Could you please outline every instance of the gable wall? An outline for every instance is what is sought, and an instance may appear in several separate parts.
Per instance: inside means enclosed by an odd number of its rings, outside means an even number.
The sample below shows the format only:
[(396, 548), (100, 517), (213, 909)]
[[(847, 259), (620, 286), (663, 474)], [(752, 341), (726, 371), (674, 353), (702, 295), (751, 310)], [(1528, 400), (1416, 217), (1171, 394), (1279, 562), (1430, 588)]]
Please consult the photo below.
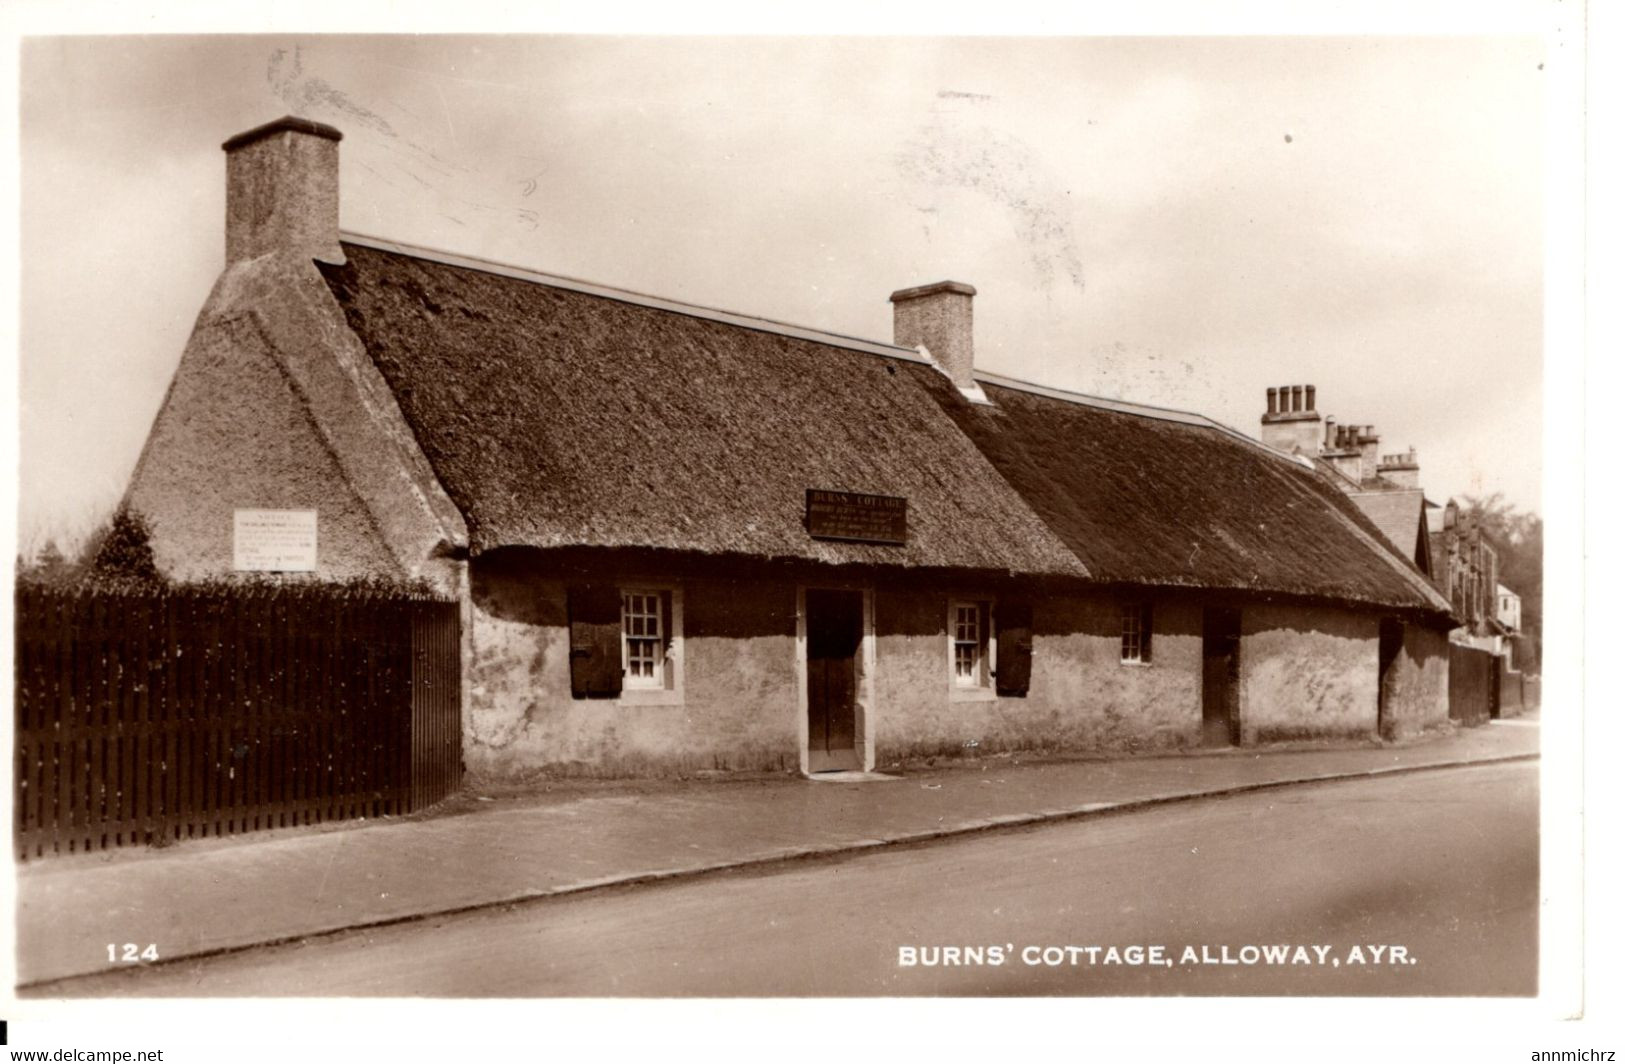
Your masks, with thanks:
[(189, 344), (131, 484), (126, 503), (150, 522), (155, 560), (163, 572), (181, 580), (231, 574), (233, 567), (233, 515), (236, 508), (311, 509), (318, 510), (318, 579), (402, 575), (362, 502), (350, 486), (252, 319), (245, 316), (201, 325)]

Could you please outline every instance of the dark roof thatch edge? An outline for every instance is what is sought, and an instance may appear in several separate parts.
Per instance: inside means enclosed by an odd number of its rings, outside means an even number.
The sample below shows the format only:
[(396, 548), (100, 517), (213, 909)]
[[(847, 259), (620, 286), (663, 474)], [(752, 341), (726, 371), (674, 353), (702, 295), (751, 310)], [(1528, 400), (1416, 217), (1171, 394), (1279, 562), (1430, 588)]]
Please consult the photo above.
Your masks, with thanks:
[(1019, 572), (992, 568), (958, 568), (934, 566), (899, 566), (870, 562), (832, 562), (796, 557), (641, 547), (511, 544), (475, 552), (473, 558), (482, 559), (526, 553), (546, 560), (563, 574), (585, 576), (601, 572), (606, 559), (613, 559), (623, 573), (627, 566), (657, 566), (669, 576), (673, 564), (684, 568), (686, 575), (703, 575), (706, 571), (732, 579), (816, 579), (840, 573), (843, 578), (919, 580), (984, 581), (1020, 587), (1034, 594), (1045, 588), (1064, 594), (1123, 596), (1178, 596), (1196, 594), (1238, 602), (1250, 601), (1313, 606), (1334, 603), (1346, 609), (1437, 618), (1449, 615), (1417, 605), (1403, 605), (1355, 596), (1330, 596), (1240, 584), (1099, 580), (1084, 574)]
[(479, 271), (646, 307), (667, 311), (741, 327), (912, 362), (925, 363), (930, 361), (913, 349), (724, 309), (694, 304), (469, 256), (460, 255), (341, 230), (340, 241), (450, 266)]

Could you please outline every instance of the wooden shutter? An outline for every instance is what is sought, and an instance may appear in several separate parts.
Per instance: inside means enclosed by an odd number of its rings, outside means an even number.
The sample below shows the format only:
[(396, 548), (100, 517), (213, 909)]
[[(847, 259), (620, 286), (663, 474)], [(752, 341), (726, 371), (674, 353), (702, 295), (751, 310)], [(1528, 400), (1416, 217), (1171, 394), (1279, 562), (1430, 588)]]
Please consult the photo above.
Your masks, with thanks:
[(1150, 664), (1152, 660), (1153, 609), (1151, 602), (1145, 602), (1140, 605), (1140, 661), (1145, 664)]
[(659, 594), (661, 617), (661, 630), (663, 642), (662, 664), (663, 668), (663, 687), (668, 690), (674, 689), (675, 664), (674, 659), (675, 634), (673, 624), (673, 592), (663, 589)]
[(978, 685), (987, 687), (991, 665), (990, 654), (992, 647), (991, 627), (990, 623), (992, 612), (990, 602), (978, 602), (976, 606), (979, 668)]
[(568, 590), (568, 606), (570, 625), (570, 663), (572, 696), (578, 698), (615, 698), (621, 693), (623, 669), (621, 645), (621, 604), (619, 591), (613, 585), (572, 585)]
[(997, 694), (1023, 697), (1029, 692), (1032, 657), (1032, 607), (1028, 601), (1003, 601), (998, 606), (996, 689)]

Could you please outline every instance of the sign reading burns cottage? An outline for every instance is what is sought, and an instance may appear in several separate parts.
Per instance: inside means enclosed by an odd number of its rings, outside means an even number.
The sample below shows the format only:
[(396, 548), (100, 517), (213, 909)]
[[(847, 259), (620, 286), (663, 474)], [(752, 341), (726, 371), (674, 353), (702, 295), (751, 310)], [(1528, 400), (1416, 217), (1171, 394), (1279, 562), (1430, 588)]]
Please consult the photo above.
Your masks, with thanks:
[(806, 495), (808, 532), (813, 538), (900, 545), (907, 542), (907, 499), (899, 497), (814, 489), (808, 489)]

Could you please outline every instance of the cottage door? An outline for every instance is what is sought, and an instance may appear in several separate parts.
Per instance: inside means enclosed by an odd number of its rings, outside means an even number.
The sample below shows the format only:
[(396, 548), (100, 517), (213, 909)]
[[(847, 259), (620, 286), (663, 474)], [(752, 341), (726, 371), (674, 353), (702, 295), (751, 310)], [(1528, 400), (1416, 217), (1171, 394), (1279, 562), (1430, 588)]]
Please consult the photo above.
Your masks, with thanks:
[(1208, 608), (1203, 612), (1203, 745), (1217, 746), (1236, 745), (1240, 742), (1240, 614), (1236, 609)]
[(806, 631), (808, 718), (808, 769), (812, 772), (862, 769), (855, 749), (858, 660), (863, 632), (861, 591), (807, 590), (806, 595)]

